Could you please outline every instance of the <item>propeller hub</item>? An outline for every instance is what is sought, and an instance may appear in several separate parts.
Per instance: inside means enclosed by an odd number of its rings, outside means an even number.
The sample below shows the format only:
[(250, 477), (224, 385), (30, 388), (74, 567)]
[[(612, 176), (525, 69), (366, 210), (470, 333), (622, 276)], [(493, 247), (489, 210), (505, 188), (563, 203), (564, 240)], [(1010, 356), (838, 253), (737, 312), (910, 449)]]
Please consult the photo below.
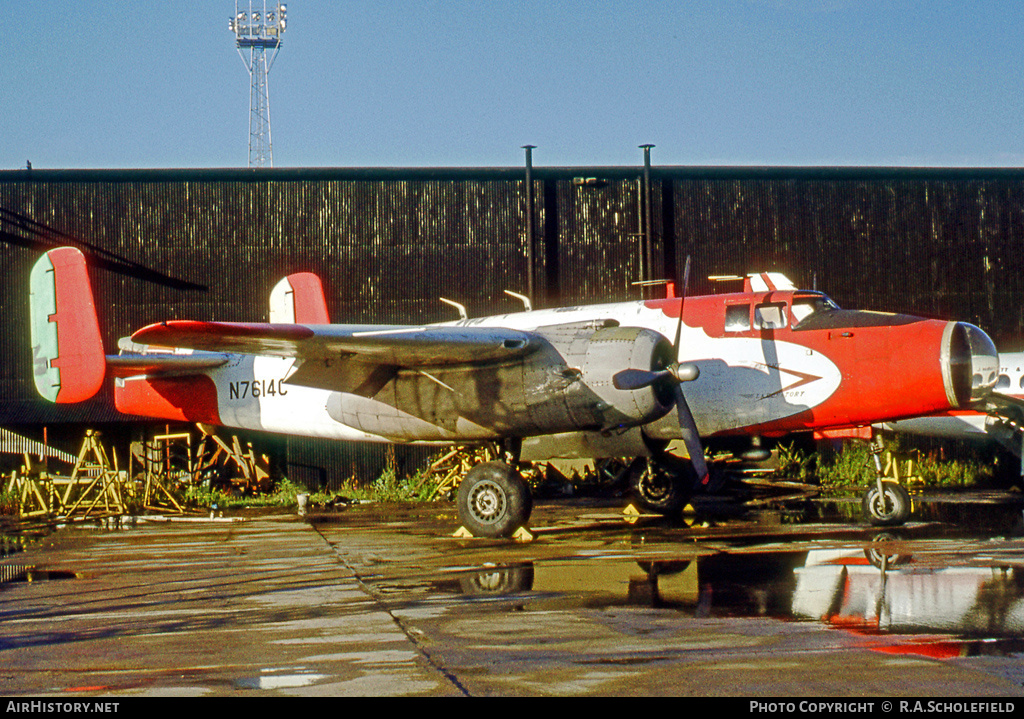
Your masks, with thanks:
[(700, 376), (700, 371), (698, 367), (691, 363), (676, 363), (669, 369), (678, 382), (688, 382), (696, 380)]

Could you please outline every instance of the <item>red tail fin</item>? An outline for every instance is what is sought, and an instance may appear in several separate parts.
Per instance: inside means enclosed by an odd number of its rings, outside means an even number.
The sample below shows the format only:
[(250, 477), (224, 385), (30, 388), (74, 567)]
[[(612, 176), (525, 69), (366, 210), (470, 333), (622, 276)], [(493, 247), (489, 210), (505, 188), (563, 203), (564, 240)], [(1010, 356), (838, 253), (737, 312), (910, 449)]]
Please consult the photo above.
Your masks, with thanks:
[(308, 272), (291, 274), (280, 281), (272, 290), (270, 305), (270, 322), (277, 324), (329, 324), (329, 317), (321, 281), (317, 275)]
[(90, 283), (83, 254), (75, 247), (63, 247), (49, 251), (35, 263), (30, 276), (30, 313), (35, 385), (40, 395), (54, 403), (71, 403), (83, 401), (95, 395), (102, 385), (106, 369), (106, 362)]

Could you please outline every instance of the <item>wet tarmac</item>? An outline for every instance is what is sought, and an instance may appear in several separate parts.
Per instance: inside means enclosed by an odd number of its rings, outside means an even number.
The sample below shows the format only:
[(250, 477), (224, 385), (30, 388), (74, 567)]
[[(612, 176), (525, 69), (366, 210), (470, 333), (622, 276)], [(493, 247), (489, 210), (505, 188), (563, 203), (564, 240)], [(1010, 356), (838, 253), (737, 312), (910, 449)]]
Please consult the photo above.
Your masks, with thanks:
[(1021, 696), (1024, 692), (1024, 519), (1019, 495), (974, 492), (919, 498), (911, 523), (882, 533), (860, 521), (855, 501), (801, 501), (741, 513), (709, 505), (680, 522), (622, 514), (622, 502), (575, 499), (539, 501), (532, 516), (532, 541), (457, 539), (454, 505), (363, 505), (301, 517), (286, 514), (128, 522), (112, 527), (69, 527), (30, 542), (6, 542), (0, 565), (0, 696), (461, 696), (468, 695), (836, 697)]

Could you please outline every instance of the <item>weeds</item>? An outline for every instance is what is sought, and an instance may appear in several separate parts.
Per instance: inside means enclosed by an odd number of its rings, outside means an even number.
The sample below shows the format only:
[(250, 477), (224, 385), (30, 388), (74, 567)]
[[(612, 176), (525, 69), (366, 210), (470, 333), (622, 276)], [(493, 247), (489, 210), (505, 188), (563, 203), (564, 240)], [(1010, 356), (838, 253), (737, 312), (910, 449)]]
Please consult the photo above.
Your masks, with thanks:
[(877, 476), (876, 469), (869, 445), (863, 442), (846, 442), (840, 452), (830, 461), (824, 462), (819, 465), (818, 477), (821, 485), (827, 487), (838, 487), (865, 486), (875, 481)]
[(922, 455), (918, 462), (918, 472), (925, 484), (948, 487), (953, 486), (966, 486), (984, 484), (994, 479), (995, 475), (995, 468), (991, 465), (973, 459), (955, 460), (940, 460), (934, 454)]
[(790, 445), (778, 445), (778, 466), (774, 474), (781, 478), (791, 479), (806, 483), (816, 478), (815, 466), (817, 463), (817, 455), (810, 455), (796, 447), (794, 442)]
[[(972, 458), (943, 458), (939, 452), (922, 452), (918, 450), (905, 448), (897, 441), (891, 441), (886, 444), (880, 459), (884, 471), (889, 460), (898, 462), (899, 479), (915, 481), (926, 486), (959, 487), (987, 484), (995, 477), (994, 465)], [(876, 464), (869, 445), (864, 442), (846, 442), (832, 461), (820, 462), (817, 475), (822, 486), (839, 488), (864, 486), (876, 481)], [(894, 475), (890, 470), (888, 476)]]
[(15, 516), (19, 514), (20, 502), (18, 495), (15, 491), (5, 491), (0, 493), (0, 515), (4, 515)]

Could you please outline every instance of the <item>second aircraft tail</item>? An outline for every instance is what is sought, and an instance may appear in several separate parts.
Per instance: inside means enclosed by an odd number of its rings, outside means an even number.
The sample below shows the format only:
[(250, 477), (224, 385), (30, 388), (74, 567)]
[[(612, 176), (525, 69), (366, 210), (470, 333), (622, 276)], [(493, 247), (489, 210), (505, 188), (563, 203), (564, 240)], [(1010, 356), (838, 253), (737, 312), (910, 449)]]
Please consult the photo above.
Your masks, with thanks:
[(312, 273), (304, 272), (290, 275), (284, 278), (273, 288), (270, 299), (270, 309), (269, 322), (277, 324), (326, 324), (330, 322), (322, 285), (318, 276)]

